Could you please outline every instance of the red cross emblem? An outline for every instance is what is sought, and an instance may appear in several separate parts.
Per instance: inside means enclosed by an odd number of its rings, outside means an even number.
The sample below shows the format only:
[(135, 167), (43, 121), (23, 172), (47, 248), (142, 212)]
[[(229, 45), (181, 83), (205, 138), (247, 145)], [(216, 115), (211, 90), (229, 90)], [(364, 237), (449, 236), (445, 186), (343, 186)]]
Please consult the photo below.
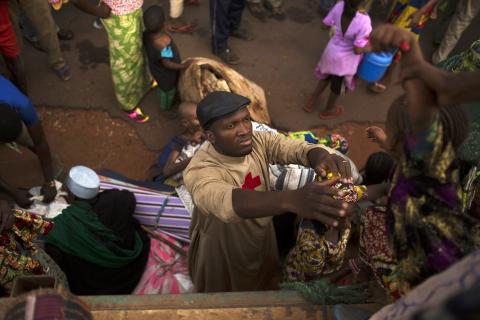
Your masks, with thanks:
[(242, 184), (242, 189), (254, 190), (257, 187), (261, 185), (261, 181), (260, 176), (252, 177), (252, 173), (250, 171), (245, 178), (245, 181), (243, 185)]

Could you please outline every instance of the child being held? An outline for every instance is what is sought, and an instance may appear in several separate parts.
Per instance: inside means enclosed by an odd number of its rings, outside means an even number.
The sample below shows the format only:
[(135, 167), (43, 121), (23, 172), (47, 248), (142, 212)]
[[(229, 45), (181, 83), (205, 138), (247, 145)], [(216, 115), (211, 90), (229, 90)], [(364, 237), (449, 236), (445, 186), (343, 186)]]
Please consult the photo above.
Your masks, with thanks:
[(181, 183), (181, 173), (186, 168), (195, 152), (200, 146), (204, 140), (203, 132), (197, 117), (196, 112), (197, 107), (195, 103), (184, 102), (179, 105), (178, 111), (181, 124), (185, 129), (183, 133), (173, 138), (164, 148), (157, 161), (157, 163), (150, 168), (150, 176), (154, 182), (161, 182), (169, 185), (176, 186)]
[(148, 8), (144, 13), (143, 17), (145, 28), (143, 35), (143, 41), (148, 59), (150, 71), (158, 85), (157, 92), (160, 98), (160, 109), (167, 110), (171, 108), (175, 98), (177, 85), (179, 77), (180, 71), (184, 70), (192, 63), (189, 61), (182, 63), (179, 51), (174, 41), (166, 32), (164, 28), (165, 16), (163, 10), (160, 6), (155, 5)]

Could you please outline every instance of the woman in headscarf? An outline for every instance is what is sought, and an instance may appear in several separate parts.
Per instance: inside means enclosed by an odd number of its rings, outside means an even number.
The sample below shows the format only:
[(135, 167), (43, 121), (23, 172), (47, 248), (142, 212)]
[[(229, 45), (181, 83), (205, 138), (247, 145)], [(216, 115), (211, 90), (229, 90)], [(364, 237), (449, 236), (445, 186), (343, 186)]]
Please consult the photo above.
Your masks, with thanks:
[(131, 192), (124, 190), (109, 190), (98, 194), (99, 186), (99, 179), (95, 172), (88, 168), (79, 166), (71, 169), (66, 184), (74, 202), (54, 219), (54, 227), (45, 239), (45, 248), (48, 254), (53, 258), (66, 274), (72, 293), (82, 295), (119, 294), (130, 294), (136, 286), (142, 275), (147, 261), (151, 242), (145, 232), (141, 230), (137, 221), (132, 217), (136, 204), (135, 197)]

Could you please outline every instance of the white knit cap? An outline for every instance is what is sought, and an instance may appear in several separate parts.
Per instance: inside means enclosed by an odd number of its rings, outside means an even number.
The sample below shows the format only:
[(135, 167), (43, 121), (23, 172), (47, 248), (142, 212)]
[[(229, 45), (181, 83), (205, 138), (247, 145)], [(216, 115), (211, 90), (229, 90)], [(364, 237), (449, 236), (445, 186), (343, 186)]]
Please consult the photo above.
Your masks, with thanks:
[(87, 167), (83, 166), (75, 166), (70, 169), (66, 182), (66, 185), (73, 194), (79, 198), (84, 199), (91, 199), (95, 197), (99, 192), (100, 180), (97, 174), (91, 169)]

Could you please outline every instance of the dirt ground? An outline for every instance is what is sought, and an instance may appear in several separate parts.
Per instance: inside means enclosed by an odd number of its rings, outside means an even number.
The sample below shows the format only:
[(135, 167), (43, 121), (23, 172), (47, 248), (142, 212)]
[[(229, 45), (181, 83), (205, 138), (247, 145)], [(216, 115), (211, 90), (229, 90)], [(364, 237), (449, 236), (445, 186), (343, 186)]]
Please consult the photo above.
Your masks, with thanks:
[[(22, 52), (26, 67), (31, 99), (37, 106), (53, 151), (61, 158), (66, 169), (75, 164), (81, 164), (112, 169), (133, 178), (143, 178), (147, 169), (154, 161), (162, 146), (181, 130), (177, 120), (171, 120), (159, 110), (157, 97), (150, 92), (142, 102), (142, 106), (151, 116), (151, 122), (139, 126), (126, 119), (117, 105), (112, 85), (108, 56), (108, 43), (105, 31), (92, 28), (93, 17), (81, 12), (71, 5), (66, 5), (61, 11), (53, 13), (58, 25), (74, 31), (75, 40), (62, 42), (62, 48), (66, 59), (72, 69), (73, 77), (70, 81), (62, 82), (48, 69), (47, 55), (24, 42)], [(370, 153), (377, 150), (376, 146), (367, 140), (364, 131), (366, 126), (384, 121), (389, 104), (401, 91), (400, 86), (393, 86), (384, 95), (374, 95), (367, 92), (365, 83), (359, 82), (356, 91), (341, 98), (341, 103), (345, 105), (346, 113), (334, 121), (321, 121), (316, 113), (307, 114), (300, 110), (316, 83), (313, 70), (328, 40), (328, 33), (322, 28), (321, 17), (317, 12), (318, 0), (286, 0), (284, 6), (288, 19), (282, 22), (270, 19), (267, 23), (259, 22), (245, 10), (242, 24), (253, 32), (257, 39), (250, 42), (231, 40), (230, 45), (242, 57), (243, 63), (235, 69), (264, 88), (270, 113), (274, 124), (282, 129), (297, 130), (321, 128), (342, 134), (350, 141), (350, 155), (360, 168)], [(184, 20), (198, 22), (198, 31), (192, 35), (173, 35), (183, 58), (201, 56), (213, 58), (210, 49), (208, 1), (204, 0), (198, 7), (185, 7)], [(40, 181), (38, 164), (30, 153), (25, 151), (21, 157), (1, 147), (0, 174), (19, 186), (29, 186)], [(478, 17), (461, 39), (455, 51), (464, 50), (478, 35), (480, 21)], [(432, 50), (432, 39), (439, 26), (437, 21), (433, 21), (425, 29), (422, 43), (425, 53), (430, 54)], [(375, 24), (381, 22), (386, 10), (375, 6), (370, 13)], [(146, 0), (144, 7), (159, 3), (168, 11), (168, 0)]]

